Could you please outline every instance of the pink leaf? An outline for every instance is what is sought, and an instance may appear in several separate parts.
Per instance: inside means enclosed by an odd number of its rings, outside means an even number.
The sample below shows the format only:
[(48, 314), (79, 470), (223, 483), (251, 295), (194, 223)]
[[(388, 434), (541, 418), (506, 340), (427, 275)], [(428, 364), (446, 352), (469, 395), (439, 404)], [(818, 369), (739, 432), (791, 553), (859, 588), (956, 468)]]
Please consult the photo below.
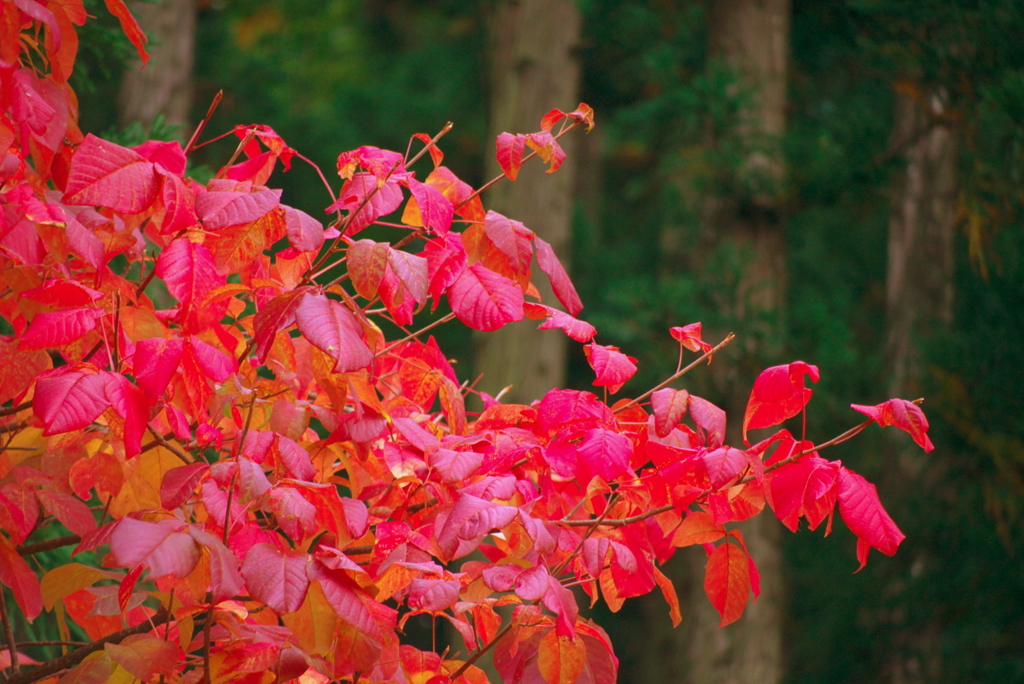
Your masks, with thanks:
[[(844, 521), (859, 539), (889, 556), (894, 555), (899, 545), (905, 537), (884, 509), (878, 497), (875, 486), (869, 483), (861, 476), (842, 466), (838, 476), (838, 493), (840, 512)], [(867, 562), (865, 553), (861, 567)]]
[(0, 584), (11, 588), (15, 602), (29, 621), (34, 620), (41, 612), (43, 608), (43, 603), (38, 576), (4, 536), (0, 534)]
[(333, 372), (352, 372), (366, 367), (373, 361), (373, 354), (362, 338), (362, 332), (359, 324), (353, 313), (341, 304), (324, 296), (306, 293), (294, 312), (299, 329), (309, 342), (336, 361)]
[(548, 275), (553, 290), (556, 296), (571, 315), (577, 316), (582, 309), (583, 305), (576, 290), (564, 268), (551, 246), (538, 237), (534, 237), (537, 253), (537, 260), (541, 270)]
[(548, 590), (548, 580), (550, 576), (546, 567), (542, 564), (519, 573), (514, 582), (514, 590), (517, 595), (525, 601), (534, 601), (542, 598)]
[(454, 215), (454, 208), (450, 200), (434, 187), (409, 177), (407, 184), (418, 206), (423, 226), (427, 228), (436, 234), (444, 236), (450, 229)]
[(524, 300), (522, 291), (517, 283), (484, 267), (478, 263), (465, 269), (448, 291), (449, 302), (453, 311), (462, 322), (472, 328), (483, 331), (491, 331), (499, 329), (507, 323), (522, 320), (524, 316)]
[(350, 244), (346, 254), (346, 260), (349, 275), (356, 290), (362, 297), (369, 300), (375, 297), (387, 271), (389, 254), (392, 250), (387, 243), (380, 243), (369, 240), (359, 240)]
[[(401, 188), (395, 180), (389, 180), (378, 189), (378, 184), (373, 175), (366, 173), (359, 173), (343, 185), (338, 201), (326, 209), (326, 214), (341, 209), (347, 209), (350, 213), (344, 228), (344, 235), (354, 235), (380, 218), (396, 210), (400, 205), (403, 199)], [(367, 197), (366, 204), (359, 209)]]
[(577, 319), (562, 311), (540, 304), (527, 302), (523, 305), (526, 317), (533, 319), (544, 319), (537, 329), (562, 329), (570, 338), (580, 342), (588, 342), (598, 333), (592, 324)]
[(281, 462), (285, 467), (289, 475), (297, 480), (311, 481), (317, 472), (311, 461), (309, 452), (290, 438), (278, 434), (277, 441), (277, 447)]
[(164, 141), (150, 140), (134, 147), (135, 151), (148, 160), (163, 168), (167, 173), (179, 176), (185, 175), (187, 160), (181, 145), (178, 141)]
[(743, 452), (731, 447), (723, 447), (703, 453), (702, 457), (704, 461), (711, 484), (714, 489), (720, 489), (734, 479), (747, 466), (747, 459)]
[(291, 207), (283, 206), (285, 221), (285, 229), (291, 247), (300, 252), (314, 252), (320, 249), (325, 240), (323, 227), (321, 223), (306, 213)]
[(151, 523), (126, 517), (118, 522), (110, 537), (111, 552), (119, 565), (132, 568), (142, 563), (149, 569), (153, 578), (171, 575), (181, 578), (188, 576), (199, 562), (201, 554), (199, 548), (187, 531), (185, 523), (172, 519)]
[(578, 606), (572, 591), (561, 584), (556, 577), (548, 575), (548, 589), (542, 600), (544, 606), (556, 614), (556, 632), (558, 636), (569, 638), (575, 638), (575, 631), (574, 626), (578, 616)]
[(123, 420), (122, 431), (126, 458), (132, 458), (141, 452), (141, 440), (148, 424), (150, 404), (147, 400), (144, 392), (129, 381), (125, 376), (115, 373), (105, 373), (107, 398), (114, 410)]
[(36, 315), (21, 337), (19, 348), (28, 350), (59, 348), (77, 340), (96, 327), (98, 320), (105, 314), (102, 309), (81, 308), (50, 312), (41, 312)]
[(595, 475), (607, 482), (613, 480), (628, 471), (630, 458), (632, 454), (632, 444), (628, 437), (603, 428), (594, 428), (586, 432), (578, 447), (577, 456), (586, 476), (588, 481)]
[(698, 322), (684, 326), (679, 326), (670, 328), (670, 334), (675, 339), (684, 347), (694, 352), (707, 352), (711, 350), (712, 346), (701, 339), (702, 333), (702, 324)]
[(37, 380), (33, 406), (33, 411), (46, 427), (43, 435), (52, 435), (81, 429), (91, 424), (109, 405), (105, 387), (105, 378), (86, 367), (82, 368), (65, 366), (45, 374)]
[(255, 315), (253, 319), (254, 338), (257, 343), (255, 357), (261, 364), (265, 362), (276, 338), (277, 333), (295, 324), (295, 312), (308, 288), (299, 288), (285, 293), (276, 297), (263, 306)]
[(215, 260), (206, 245), (191, 242), (186, 236), (173, 240), (156, 260), (156, 275), (163, 280), (169, 291), (181, 304), (179, 320), (187, 332), (200, 332), (221, 319), (228, 301), (203, 307), (207, 294), (226, 283), (226, 278), (218, 274)]
[(805, 375), (810, 375), (813, 382), (817, 382), (820, 376), (817, 367), (800, 361), (796, 361), (789, 364), (771, 367), (762, 372), (755, 381), (744, 416), (743, 427), (743, 435), (745, 442), (747, 430), (774, 426), (800, 413), (810, 399), (813, 391), (805, 387)]
[(710, 449), (716, 448), (724, 443), (726, 428), (726, 415), (725, 411), (708, 401), (695, 395), (690, 395), (689, 405), (690, 413), (696, 425), (706, 432), (706, 446)]
[(689, 404), (690, 394), (685, 390), (676, 390), (669, 388), (664, 388), (653, 393), (651, 397), (651, 403), (655, 419), (655, 430), (658, 437), (665, 438), (678, 425), (685, 413)]
[(521, 222), (512, 220), (494, 211), (488, 211), (485, 218), (484, 229), (487, 236), (502, 253), (508, 258), (510, 265), (515, 274), (529, 275), (533, 252), (531, 241), (534, 237), (534, 233), (525, 227)]
[(480, 467), (483, 461), (483, 454), (475, 451), (456, 451), (448, 449), (439, 448), (429, 456), (428, 465), (436, 469), (443, 483), (455, 483), (465, 479), (475, 473)]
[(446, 236), (428, 241), (420, 256), (427, 258), (429, 283), (428, 290), (434, 301), (432, 308), (436, 309), (442, 294), (459, 278), (466, 266), (468, 258), (462, 243), (460, 234), (450, 232)]
[(210, 183), (211, 190), (197, 195), (195, 204), (197, 216), (203, 220), (204, 226), (207, 230), (216, 231), (227, 227), (252, 223), (279, 206), (282, 191), (258, 187), (254, 192), (234, 190), (219, 190), (215, 180)]
[(136, 152), (88, 134), (74, 154), (68, 176), (63, 202), (76, 205), (103, 206), (125, 214), (136, 214), (151, 206), (157, 196), (157, 177), (152, 163)]
[(185, 343), (183, 348), (184, 354), (192, 358), (199, 368), (206, 377), (216, 382), (223, 382), (237, 371), (237, 365), (235, 359), (207, 343), (192, 335)]
[(164, 209), (164, 216), (159, 228), (160, 234), (169, 234), (190, 228), (198, 223), (198, 219), (195, 209), (195, 192), (178, 176), (166, 173), (158, 165), (157, 172), (161, 177), (160, 199)]
[(222, 542), (220, 538), (204, 530), (201, 524), (194, 524), (189, 526), (188, 533), (194, 540), (206, 548), (209, 554), (210, 564), (210, 586), (215, 603), (234, 597), (241, 589), (244, 583), (238, 569), (238, 559), (230, 549)]
[(410, 582), (407, 603), (413, 610), (436, 611), (442, 611), (454, 605), (458, 600), (461, 587), (457, 579), (446, 580), (442, 579), (431, 579), (415, 578)]
[(636, 359), (620, 352), (617, 347), (599, 345), (593, 342), (584, 347), (587, 358), (597, 377), (592, 385), (608, 387), (609, 392), (615, 393), (637, 372)]
[(875, 406), (851, 405), (851, 407), (869, 417), (883, 427), (890, 426), (895, 426), (909, 433), (917, 444), (927, 452), (933, 450), (934, 446), (927, 435), (929, 424), (922, 410), (914, 403), (906, 400), (894, 398)]
[(387, 262), (392, 272), (402, 284), (417, 304), (423, 304), (427, 298), (429, 265), (425, 258), (389, 248)]

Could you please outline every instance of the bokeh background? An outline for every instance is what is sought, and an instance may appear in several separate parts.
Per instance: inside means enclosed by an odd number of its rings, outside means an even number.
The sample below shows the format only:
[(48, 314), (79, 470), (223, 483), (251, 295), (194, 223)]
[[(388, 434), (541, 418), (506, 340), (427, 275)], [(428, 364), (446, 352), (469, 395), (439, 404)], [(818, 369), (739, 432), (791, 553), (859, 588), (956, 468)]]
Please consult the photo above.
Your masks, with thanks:
[[(735, 684), (904, 682), (1024, 682), (1024, 216), (1024, 3), (1014, 0), (163, 0), (133, 6), (151, 39), (152, 62), (142, 73), (99, 0), (88, 1), (99, 20), (84, 26), (76, 85), (84, 128), (131, 144), (146, 136), (187, 138), (219, 89), (225, 93), (204, 137), (247, 123), (267, 123), (332, 177), (336, 154), (366, 143), (404, 151), (411, 134), (456, 126), (441, 142), (447, 166), (476, 186), (495, 174), (494, 134), (535, 131), (542, 113), (585, 101), (596, 109), (598, 127), (563, 139), (571, 160), (551, 177), (536, 168), (484, 195), (485, 205), (519, 219), (555, 246), (568, 264), (602, 344), (615, 344), (640, 360), (640, 371), (621, 395), (643, 391), (676, 368), (677, 348), (666, 328), (702, 320), (710, 342), (733, 330), (741, 338), (712, 365), (679, 383), (728, 408), (735, 424), (759, 368), (800, 358), (822, 369), (808, 417), (808, 437), (821, 442), (860, 421), (848, 404), (923, 397), (936, 450), (925, 456), (904, 436), (873, 429), (828, 453), (870, 477), (907, 539), (894, 559), (875, 554), (857, 575), (853, 538), (840, 523), (829, 538), (805, 531), (793, 536), (772, 518), (745, 530), (764, 578), (765, 594), (741, 622), (719, 631), (700, 584), (701, 549), (686, 549), (665, 566), (683, 600), (683, 625), (673, 631), (661, 596), (630, 600), (619, 614), (593, 610), (616, 644), (623, 683)], [(539, 337), (528, 324), (481, 339), (454, 325), (439, 335), (464, 379), (484, 373), (481, 388), (527, 402), (555, 384), (586, 389), (593, 378), (580, 349), (553, 330)], [(289, 203), (317, 216), (331, 202), (312, 168), (298, 162), (272, 179)], [(236, 143), (231, 139), (197, 150), (193, 172), (200, 176), (226, 162)]]

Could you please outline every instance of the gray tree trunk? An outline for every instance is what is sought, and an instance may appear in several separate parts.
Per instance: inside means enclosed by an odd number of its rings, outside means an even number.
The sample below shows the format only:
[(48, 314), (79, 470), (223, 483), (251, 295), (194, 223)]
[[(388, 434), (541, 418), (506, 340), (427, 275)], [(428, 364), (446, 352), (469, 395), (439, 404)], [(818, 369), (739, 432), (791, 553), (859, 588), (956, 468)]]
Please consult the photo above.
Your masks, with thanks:
[(134, 2), (129, 5), (131, 10), (149, 39), (148, 50), (151, 58), (144, 69), (136, 57), (130, 61), (123, 80), (119, 96), (120, 121), (123, 126), (138, 121), (147, 129), (156, 116), (163, 113), (169, 125), (186, 126), (189, 122), (189, 114), (192, 102), (191, 78), (194, 58), (197, 0), (161, 0), (156, 4), (145, 2)]
[[(742, 140), (747, 155), (735, 173), (737, 193), (701, 198), (701, 245), (688, 247), (703, 256), (675, 260), (706, 271), (710, 254), (725, 255), (736, 273), (717, 296), (723, 316), (742, 328), (742, 336), (710, 367), (712, 390), (722, 401), (729, 417), (728, 442), (742, 445), (740, 426), (755, 373), (779, 361), (786, 287), (786, 252), (781, 208), (785, 169), (779, 139), (786, 127), (791, 11), (790, 0), (714, 0), (710, 4), (710, 57), (739, 76), (737, 85), (749, 99), (732, 134)], [(769, 511), (738, 525), (761, 574), (761, 595), (739, 621), (719, 630), (720, 619), (703, 590), (705, 555), (700, 549), (683, 549), (664, 569), (679, 589), (684, 623), (676, 633), (651, 635), (645, 675), (638, 681), (701, 684), (778, 684), (783, 672), (782, 632), (784, 616), (784, 586), (780, 545), (781, 525)], [(709, 331), (708, 338), (719, 340), (727, 331)], [(676, 236), (666, 236), (667, 244), (682, 242)]]
[[(496, 0), (491, 25), (491, 58), (490, 141), (502, 132), (525, 133), (538, 131), (541, 117), (554, 107), (569, 111), (578, 104), (579, 66), (576, 54), (581, 22), (576, 0)], [(493, 395), (508, 385), (514, 386), (504, 401), (527, 402), (542, 396), (549, 389), (564, 384), (567, 346), (565, 336), (558, 331), (537, 331), (537, 322), (528, 320), (476, 337), (476, 372), (485, 374), (478, 388)], [(482, 197), (486, 207), (522, 222), (553, 247), (563, 264), (569, 269), (573, 194), (577, 164), (576, 153), (578, 134), (576, 130), (559, 141), (568, 155), (564, 165), (554, 174), (545, 173), (546, 168), (538, 158), (524, 165), (516, 182), (502, 181)], [(546, 304), (558, 306), (545, 278), (534, 263), (535, 282)], [(488, 178), (501, 173), (491, 147), (488, 151)]]
[[(887, 351), (891, 375), (890, 396), (911, 399), (921, 396), (926, 372), (922, 341), (951, 324), (955, 259), (954, 242), (957, 220), (959, 132), (946, 115), (946, 106), (940, 93), (923, 89), (917, 99), (903, 93), (897, 100), (892, 147), (906, 162), (894, 179), (888, 242), (887, 287)], [(941, 681), (941, 626), (935, 618), (894, 630), (887, 670), (880, 679), (897, 684), (920, 684)], [(881, 487), (895, 497), (906, 497), (906, 493), (928, 487), (926, 466), (931, 459), (901, 434), (890, 434), (891, 467), (885, 470)], [(916, 562), (911, 558), (903, 558), (904, 563)]]

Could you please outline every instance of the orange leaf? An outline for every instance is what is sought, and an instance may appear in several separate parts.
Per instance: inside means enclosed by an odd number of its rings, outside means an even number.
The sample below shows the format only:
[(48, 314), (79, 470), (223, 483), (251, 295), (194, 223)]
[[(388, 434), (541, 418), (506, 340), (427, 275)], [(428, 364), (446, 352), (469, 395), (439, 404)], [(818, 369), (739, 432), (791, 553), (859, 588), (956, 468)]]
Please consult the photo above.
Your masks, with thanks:
[(673, 535), (672, 544), (677, 547), (708, 543), (715, 541), (725, 535), (725, 528), (721, 525), (714, 524), (712, 515), (704, 512), (694, 512), (687, 515)]
[(656, 582), (660, 588), (666, 601), (669, 605), (671, 618), (673, 623), (673, 627), (677, 627), (681, 621), (681, 613), (677, 595), (672, 581), (656, 567), (653, 567), (654, 577)]
[(750, 567), (746, 553), (738, 546), (725, 542), (717, 547), (706, 565), (705, 590), (712, 604), (721, 616), (720, 627), (730, 624), (741, 617), (750, 594)]
[(559, 636), (553, 628), (540, 640), (538, 656), (538, 667), (542, 677), (550, 684), (572, 684), (576, 682), (583, 669), (587, 654), (587, 649), (583, 640), (579, 639)]

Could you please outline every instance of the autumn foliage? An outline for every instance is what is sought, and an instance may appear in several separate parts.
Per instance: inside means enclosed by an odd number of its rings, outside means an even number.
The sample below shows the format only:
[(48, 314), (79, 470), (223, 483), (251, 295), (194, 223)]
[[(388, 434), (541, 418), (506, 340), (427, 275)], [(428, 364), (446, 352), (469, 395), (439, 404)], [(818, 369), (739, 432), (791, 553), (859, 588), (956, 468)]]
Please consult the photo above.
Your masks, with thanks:
[[(856, 536), (862, 566), (871, 547), (892, 555), (903, 537), (864, 478), (818, 453), (875, 423), (903, 428), (928, 450), (927, 422), (917, 405), (897, 398), (876, 407), (856, 406), (869, 420), (818, 446), (783, 429), (759, 444), (728, 446), (725, 413), (709, 401), (668, 385), (720, 349), (703, 341), (699, 323), (671, 329), (681, 346), (678, 372), (651, 392), (607, 404), (636, 371), (635, 358), (595, 341), (596, 329), (578, 318), (583, 305), (552, 248), (520, 222), (485, 209), (479, 193), (444, 166), (437, 136), (416, 135), (425, 144), (415, 157), (367, 146), (339, 155), (340, 192), (331, 189), (330, 225), (281, 203), (281, 192), (264, 186), (274, 169), (304, 159), (267, 126), (239, 126), (237, 153), (205, 186), (185, 173), (201, 129), (189, 144), (151, 141), (130, 149), (78, 131), (75, 96), (67, 84), (85, 14), (79, 1), (0, 1), (0, 312), (6, 334), (0, 338), (0, 580), (15, 601), (1, 604), (10, 682), (246, 682), (351, 680), (420, 682), (487, 681), (475, 661), (488, 650), (505, 682), (613, 683), (618, 663), (602, 628), (580, 617), (572, 585), (617, 611), (626, 599), (660, 589), (675, 623), (680, 620), (675, 591), (658, 567), (683, 546), (707, 553), (706, 594), (728, 625), (759, 592), (757, 568), (734, 524), (770, 508), (786, 527), (832, 525), (835, 507)], [(605, 399), (591, 392), (555, 389), (529, 406), (504, 404), (482, 393), (483, 414), (466, 412), (470, 385), (458, 375), (428, 330), (454, 318), (477, 330), (490, 331), (526, 317), (582, 343)], [(766, 370), (754, 385), (742, 430), (773, 427), (804, 411), (819, 369), (800, 361)], [(496, 153), (507, 183), (535, 155), (554, 173), (564, 157), (557, 138), (594, 120), (582, 104), (575, 112), (549, 112), (535, 134), (498, 136)], [(46, 663), (33, 663), (14, 641), (18, 620), (50, 619), (64, 636), (74, 622), (92, 641)], [(441, 654), (408, 644), (404, 626), (419, 613), (450, 624), (463, 640)], [(144, 58), (144, 38), (121, 0), (106, 1)], [(392, 214), (407, 236), (393, 244), (372, 239), (374, 225)], [(72, 562), (43, 568), (32, 557), (62, 546), (73, 547)], [(538, 301), (533, 263), (549, 280), (562, 310)], [(434, 166), (422, 181), (409, 169), (426, 154)], [(700, 355), (682, 368), (683, 349)]]

